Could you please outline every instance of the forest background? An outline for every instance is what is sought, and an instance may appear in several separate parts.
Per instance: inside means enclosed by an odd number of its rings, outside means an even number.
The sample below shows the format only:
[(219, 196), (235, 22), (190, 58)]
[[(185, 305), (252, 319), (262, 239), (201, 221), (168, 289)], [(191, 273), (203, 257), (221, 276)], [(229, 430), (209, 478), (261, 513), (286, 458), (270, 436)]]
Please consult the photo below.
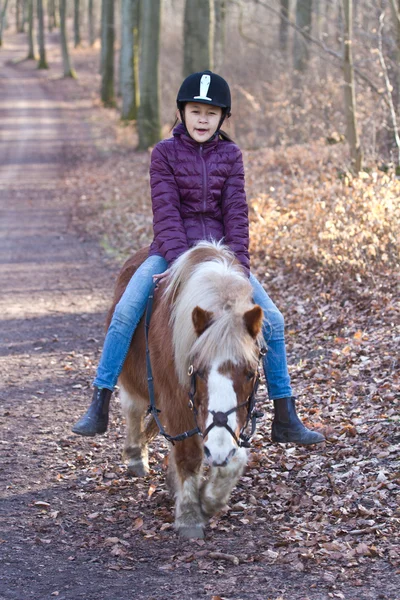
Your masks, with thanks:
[[(400, 65), (400, 0), (280, 0), (191, 0), (111, 1), (0, 0), (0, 32), (17, 28), (27, 39), (27, 55), (36, 60), (52, 88), (82, 111), (96, 147), (77, 148), (66, 165), (66, 191), (75, 201), (74, 223), (101, 242), (106, 252), (119, 262), (152, 239), (152, 223), (148, 171), (151, 147), (162, 137), (169, 137), (175, 118), (177, 90), (186, 72), (211, 67), (231, 83), (233, 115), (225, 129), (243, 149), (251, 226), (252, 267), (285, 316), (292, 378), (310, 423), (323, 430), (329, 442), (323, 452), (308, 456), (300, 449), (267, 447), (268, 425), (262, 423), (257, 435), (247, 476), (233, 498), (238, 513), (244, 511), (242, 536), (263, 537), (256, 526), (266, 519), (277, 543), (254, 554), (267, 563), (290, 563), (298, 573), (324, 567), (327, 585), (338, 585), (336, 597), (369, 597), (346, 594), (340, 586), (351, 580), (356, 587), (384, 565), (398, 573), (399, 552), (395, 541), (399, 522), (398, 422), (399, 378), (399, 287), (400, 180), (399, 167)], [(145, 502), (154, 492), (137, 483), (139, 516), (134, 528), (157, 540), (166, 512), (161, 508), (151, 513)], [(98, 488), (83, 492), (102, 507), (101, 487), (115, 490), (106, 502), (117, 504), (121, 488), (128, 486), (122, 469), (101, 465), (101, 472), (117, 474), (110, 482), (100, 474)], [(236, 528), (230, 513), (212, 523), (213, 536), (224, 545), (224, 535)], [(94, 472), (96, 458), (79, 457), (63, 475)], [(89, 388), (94, 362), (83, 357), (70, 360), (83, 375)], [(121, 549), (110, 558), (117, 570), (130, 564), (130, 551)], [(117, 523), (96, 520), (90, 526), (111, 539)], [(182, 559), (172, 557), (167, 568), (175, 569)], [(128, 519), (129, 510), (121, 507), (118, 519)], [(190, 552), (182, 562), (193, 562)]]
[[(81, 77), (95, 103), (98, 99), (122, 118), (117, 128), (127, 148), (145, 150), (170, 133), (175, 117), (175, 94), (184, 75), (207, 67), (219, 72), (232, 84), (233, 116), (226, 125), (227, 131), (245, 152), (248, 196), (252, 223), (252, 252), (268, 263), (278, 252), (283, 262), (325, 274), (348, 274), (359, 279), (398, 263), (400, 144), (400, 0), (307, 0), (271, 2), (264, 0), (159, 0), (84, 1), (2, 0), (0, 31), (14, 21), (18, 32), (27, 29), (29, 44), (28, 57), (34, 57), (37, 30), (39, 68), (47, 68), (44, 17), (50, 34), (59, 23), (64, 77)], [(124, 254), (146, 242), (152, 236), (147, 184), (140, 189), (137, 177), (121, 176), (122, 163), (115, 169), (118, 185), (109, 185), (102, 218), (106, 244)], [(90, 61), (91, 77), (74, 68), (86, 55)], [(140, 211), (131, 201), (132, 195), (144, 198)], [(97, 204), (104, 192), (96, 190)], [(75, 48), (72, 58), (67, 44)], [(108, 197), (113, 188), (119, 191)]]

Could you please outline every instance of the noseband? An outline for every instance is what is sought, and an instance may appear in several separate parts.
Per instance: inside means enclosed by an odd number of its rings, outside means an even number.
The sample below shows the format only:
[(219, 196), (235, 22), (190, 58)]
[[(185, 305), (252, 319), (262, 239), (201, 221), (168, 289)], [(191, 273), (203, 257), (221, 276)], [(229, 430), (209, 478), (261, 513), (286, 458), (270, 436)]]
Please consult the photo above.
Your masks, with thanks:
[[(250, 441), (256, 429), (256, 420), (264, 414), (255, 410), (256, 400), (256, 395), (260, 379), (260, 363), (267, 351), (266, 347), (261, 347), (259, 353), (257, 366), (253, 376), (254, 382), (252, 392), (246, 401), (225, 412), (219, 411), (210, 411), (213, 417), (213, 420), (203, 433), (197, 425), (197, 416), (198, 412), (195, 403), (195, 399), (197, 387), (197, 376), (202, 377), (201, 373), (195, 370), (191, 364), (187, 373), (190, 378), (189, 399), (189, 408), (192, 410), (196, 427), (192, 429), (175, 436), (169, 435), (165, 430), (158, 416), (161, 411), (156, 407), (155, 400), (154, 385), (148, 340), (151, 316), (153, 305), (154, 293), (157, 283), (154, 283), (149, 295), (146, 309), (145, 324), (146, 358), (146, 363), (149, 399), (149, 403), (148, 414), (152, 415), (159, 429), (160, 433), (165, 439), (173, 444), (178, 441), (182, 441), (195, 435), (199, 435), (205, 438), (213, 427), (223, 427), (229, 432), (239, 447), (250, 448)], [(237, 436), (228, 423), (228, 416), (245, 406), (247, 406), (247, 412), (246, 421), (244, 425)], [(247, 435), (245, 432), (251, 420), (251, 430)]]

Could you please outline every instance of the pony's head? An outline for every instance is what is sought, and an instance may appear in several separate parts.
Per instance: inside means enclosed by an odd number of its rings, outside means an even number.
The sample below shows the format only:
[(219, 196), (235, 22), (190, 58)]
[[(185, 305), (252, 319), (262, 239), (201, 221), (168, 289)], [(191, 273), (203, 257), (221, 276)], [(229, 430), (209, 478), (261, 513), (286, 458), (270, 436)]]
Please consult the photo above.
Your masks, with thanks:
[(239, 434), (246, 423), (248, 412), (248, 400), (252, 393), (256, 380), (261, 342), (261, 332), (263, 317), (262, 309), (253, 303), (251, 284), (231, 252), (222, 245), (202, 242), (177, 260), (172, 269), (170, 282), (166, 292), (172, 299), (173, 305), (172, 314), (173, 342), (177, 374), (181, 385), (192, 389), (194, 407), (197, 412), (197, 421), (204, 438), (204, 452), (209, 463), (215, 466), (226, 466), (239, 448)]

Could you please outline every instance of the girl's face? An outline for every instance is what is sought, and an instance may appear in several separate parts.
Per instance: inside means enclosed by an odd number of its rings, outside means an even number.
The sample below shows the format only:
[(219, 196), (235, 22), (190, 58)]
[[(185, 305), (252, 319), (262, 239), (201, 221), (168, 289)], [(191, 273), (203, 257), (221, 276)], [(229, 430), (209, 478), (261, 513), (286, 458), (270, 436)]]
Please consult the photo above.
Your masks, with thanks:
[(188, 132), (192, 139), (199, 143), (205, 142), (211, 138), (217, 130), (222, 114), (222, 108), (201, 103), (189, 102), (185, 106), (184, 110), (185, 124)]

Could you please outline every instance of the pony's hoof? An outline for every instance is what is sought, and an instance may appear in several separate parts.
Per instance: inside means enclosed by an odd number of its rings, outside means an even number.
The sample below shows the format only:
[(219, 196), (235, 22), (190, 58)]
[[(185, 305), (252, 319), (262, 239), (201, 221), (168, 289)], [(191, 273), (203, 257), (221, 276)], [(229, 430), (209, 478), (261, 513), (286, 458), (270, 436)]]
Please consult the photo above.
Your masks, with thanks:
[(185, 527), (179, 527), (178, 532), (180, 536), (186, 539), (204, 539), (205, 536), (203, 527), (201, 526), (183, 526)]
[(128, 475), (136, 477), (143, 477), (149, 474), (149, 468), (140, 461), (133, 461), (129, 463), (127, 467), (127, 471)]

